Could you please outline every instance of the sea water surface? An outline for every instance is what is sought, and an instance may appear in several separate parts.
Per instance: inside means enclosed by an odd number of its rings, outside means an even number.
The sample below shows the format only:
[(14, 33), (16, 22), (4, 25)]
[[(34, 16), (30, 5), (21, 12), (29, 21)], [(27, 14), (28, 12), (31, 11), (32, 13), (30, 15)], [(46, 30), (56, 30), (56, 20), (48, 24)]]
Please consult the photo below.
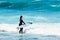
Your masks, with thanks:
[(59, 36), (51, 35), (44, 35), (36, 34), (38, 35), (34, 34), (19, 34), (7, 33), (0, 33), (0, 40), (60, 40), (60, 37)]
[[(0, 3), (0, 40), (60, 40), (60, 1), (58, 0), (52, 0), (54, 1), (50, 0), (44, 0), (46, 1), (42, 0), (32, 0), (30, 1), (26, 0), (24, 1), (20, 0), (22, 1), (18, 0), (17, 1), (15, 0), (11, 1), (13, 0), (1, 0)], [(27, 26), (26, 29), (26, 33), (24, 34), (19, 34), (17, 29), (15, 28), (18, 27), (19, 22), (19, 18), (22, 14), (23, 18), (23, 20), (24, 20)], [(28, 24), (32, 22), (32, 24), (28, 25)]]

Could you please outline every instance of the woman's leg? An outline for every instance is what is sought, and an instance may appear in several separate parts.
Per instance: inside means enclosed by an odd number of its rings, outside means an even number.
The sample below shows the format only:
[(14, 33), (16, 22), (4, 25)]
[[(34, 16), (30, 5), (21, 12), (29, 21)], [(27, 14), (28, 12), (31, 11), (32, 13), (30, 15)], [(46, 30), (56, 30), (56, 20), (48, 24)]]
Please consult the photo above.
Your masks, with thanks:
[(19, 33), (23, 33), (23, 28), (20, 28)]

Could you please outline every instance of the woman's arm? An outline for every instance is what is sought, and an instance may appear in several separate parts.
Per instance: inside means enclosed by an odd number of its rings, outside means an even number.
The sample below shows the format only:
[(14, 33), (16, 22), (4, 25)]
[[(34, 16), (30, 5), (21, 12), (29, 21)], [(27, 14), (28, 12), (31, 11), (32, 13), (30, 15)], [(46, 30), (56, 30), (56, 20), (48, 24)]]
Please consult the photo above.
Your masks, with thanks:
[(26, 23), (22, 20), (22, 21), (24, 24)]

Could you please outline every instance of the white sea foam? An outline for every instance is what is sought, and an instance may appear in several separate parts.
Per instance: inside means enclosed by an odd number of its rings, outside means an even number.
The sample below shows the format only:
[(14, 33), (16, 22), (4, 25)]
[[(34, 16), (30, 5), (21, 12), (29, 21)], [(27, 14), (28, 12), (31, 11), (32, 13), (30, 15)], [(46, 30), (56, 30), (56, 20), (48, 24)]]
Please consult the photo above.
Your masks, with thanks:
[(17, 32), (17, 28), (16, 30), (17, 25), (15, 24), (0, 24), (0, 31), (7, 32)]
[[(59, 35), (60, 37), (60, 23), (35, 23), (31, 25), (26, 25), (28, 26), (24, 27), (24, 30), (27, 32), (25, 33), (33, 34), (37, 34), (50, 35)], [(0, 31), (13, 32), (11, 33), (15, 32), (18, 33), (18, 30), (15, 28), (19, 26), (16, 24), (0, 24)]]
[(60, 7), (60, 5), (49, 5), (52, 7)]
[(39, 24), (33, 24), (30, 30), (27, 30), (28, 33), (36, 34), (40, 34), (49, 35), (60, 35), (60, 23), (43, 23)]
[(40, 0), (34, 0), (37, 1), (42, 1)]

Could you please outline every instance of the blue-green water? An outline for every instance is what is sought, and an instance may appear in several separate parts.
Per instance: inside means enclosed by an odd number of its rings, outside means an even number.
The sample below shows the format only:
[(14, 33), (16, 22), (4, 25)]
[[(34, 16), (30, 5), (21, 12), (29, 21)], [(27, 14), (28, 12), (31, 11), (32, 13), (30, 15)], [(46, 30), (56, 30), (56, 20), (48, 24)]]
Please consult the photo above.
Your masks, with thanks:
[[(15, 25), (19, 23), (19, 17), (21, 15), (23, 16), (23, 19), (25, 22), (32, 22), (34, 24), (34, 23), (47, 23), (48, 24), (48, 23), (52, 23), (52, 25), (53, 25), (53, 23), (60, 23), (60, 0), (0, 0), (0, 26), (2, 26), (3, 29), (5, 29), (4, 26), (6, 26), (7, 29), (7, 25), (6, 24), (14, 24)], [(35, 35), (35, 34), (23, 34), (23, 35), (20, 35), (20, 34), (14, 34), (14, 33), (6, 33), (4, 32), (2, 33), (0, 32), (0, 40), (60, 40), (60, 37), (59, 36), (55, 36), (55, 35), (45, 35), (43, 34), (43, 35), (37, 34)], [(4, 24), (4, 25), (1, 25), (1, 24)], [(11, 26), (9, 25), (10, 28)], [(59, 27), (59, 26), (56, 26)], [(57, 25), (57, 24), (56, 24)], [(35, 26), (36, 26), (36, 25)], [(12, 26), (13, 27), (13, 26)], [(52, 27), (53, 27), (53, 26)], [(57, 34), (56, 35), (57, 35)]]
[(33, 34), (19, 34), (7, 33), (0, 33), (0, 40), (60, 40), (60, 37), (59, 36), (49, 35), (43, 35), (35, 34), (37, 35)]
[[(47, 22), (47, 23), (60, 23), (60, 1), (59, 0), (24, 0), (24, 1), (23, 0), (17, 0), (17, 1), (16, 0), (13, 0), (13, 1), (12, 0), (1, 0), (0, 2), (2, 3), (0, 3), (0, 15), (2, 18), (0, 18), (1, 20), (4, 20), (0, 22), (0, 23), (3, 23), (4, 22), (4, 23), (10, 23), (11, 22), (11, 23), (18, 23), (19, 17), (20, 15), (23, 15), (24, 16), (24, 20), (29, 20), (29, 21), (37, 22), (38, 23), (38, 22), (43, 22), (44, 23), (44, 22)], [(11, 20), (11, 17), (15, 16), (15, 18), (13, 18), (13, 20)], [(10, 18), (7, 22), (6, 19)], [(35, 20), (36, 17), (38, 18)], [(35, 17), (33, 18), (33, 16)], [(4, 17), (5, 17), (5, 20)], [(11, 21), (9, 22), (9, 21)], [(46, 19), (46, 20), (45, 20)], [(13, 20), (14, 20), (14, 21)], [(12, 22), (13, 21), (13, 22)]]

